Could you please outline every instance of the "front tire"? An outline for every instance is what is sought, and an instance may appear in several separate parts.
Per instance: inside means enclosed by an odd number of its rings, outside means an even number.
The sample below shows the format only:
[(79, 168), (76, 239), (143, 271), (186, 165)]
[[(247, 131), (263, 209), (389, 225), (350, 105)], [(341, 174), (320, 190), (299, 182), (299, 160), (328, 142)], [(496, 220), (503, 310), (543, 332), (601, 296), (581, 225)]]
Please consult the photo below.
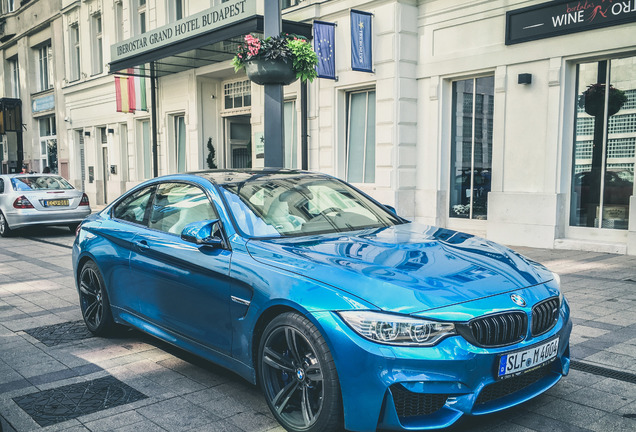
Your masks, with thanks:
[(341, 393), (336, 368), (328, 346), (317, 328), (305, 317), (289, 311), (273, 319), (265, 329), (259, 346), (258, 367), (259, 384), (263, 390), (268, 405), (274, 416), (285, 429), (292, 432), (322, 432), (342, 430), (342, 406)]
[(96, 263), (92, 261), (87, 261), (83, 266), (80, 273), (79, 286), (80, 305), (83, 318), (88, 330), (97, 336), (108, 336), (114, 333), (115, 325), (112, 315), (108, 297), (102, 275)]
[(2, 212), (0, 210), (0, 236), (5, 237), (9, 237), (11, 234), (11, 230), (6, 219), (6, 218)]

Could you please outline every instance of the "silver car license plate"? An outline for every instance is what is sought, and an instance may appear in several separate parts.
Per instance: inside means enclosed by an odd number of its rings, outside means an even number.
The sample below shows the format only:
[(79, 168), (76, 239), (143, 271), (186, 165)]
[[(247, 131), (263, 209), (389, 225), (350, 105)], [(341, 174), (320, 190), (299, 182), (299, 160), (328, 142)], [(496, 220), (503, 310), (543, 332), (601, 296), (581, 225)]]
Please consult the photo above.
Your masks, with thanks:
[(67, 199), (58, 199), (54, 200), (47, 200), (43, 201), (44, 207), (61, 206), (68, 206), (69, 204), (69, 200)]
[(498, 372), (497, 377), (501, 379), (510, 377), (546, 364), (554, 360), (557, 356), (559, 343), (559, 336), (545, 343), (523, 350), (505, 354), (500, 356), (498, 364)]

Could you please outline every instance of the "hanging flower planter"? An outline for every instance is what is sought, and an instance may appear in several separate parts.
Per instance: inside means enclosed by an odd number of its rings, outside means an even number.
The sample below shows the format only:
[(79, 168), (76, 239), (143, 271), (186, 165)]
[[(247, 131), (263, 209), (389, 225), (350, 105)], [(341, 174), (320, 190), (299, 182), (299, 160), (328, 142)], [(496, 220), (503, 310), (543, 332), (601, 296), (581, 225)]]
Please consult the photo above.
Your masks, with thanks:
[(236, 54), (232, 61), (235, 71), (245, 68), (249, 79), (258, 84), (280, 84), (287, 85), (299, 79), (303, 81), (311, 81), (317, 76), (316, 69), (318, 58), (308, 40), (301, 36), (285, 34), (278, 36), (261, 39), (253, 35), (246, 35), (244, 39), (245, 43), (239, 46)]
[[(605, 102), (605, 84), (597, 83), (589, 86), (583, 93), (579, 100), (579, 106), (584, 109), (586, 113), (592, 116), (600, 116), (603, 114)], [(608, 115), (611, 116), (617, 113), (628, 99), (624, 92), (609, 85), (608, 106)]]
[(277, 84), (288, 85), (294, 82), (298, 79), (296, 73), (293, 69), (291, 60), (289, 62), (279, 59), (275, 60), (257, 59), (253, 59), (245, 62), (245, 68), (248, 78), (253, 82), (260, 85), (271, 84)]

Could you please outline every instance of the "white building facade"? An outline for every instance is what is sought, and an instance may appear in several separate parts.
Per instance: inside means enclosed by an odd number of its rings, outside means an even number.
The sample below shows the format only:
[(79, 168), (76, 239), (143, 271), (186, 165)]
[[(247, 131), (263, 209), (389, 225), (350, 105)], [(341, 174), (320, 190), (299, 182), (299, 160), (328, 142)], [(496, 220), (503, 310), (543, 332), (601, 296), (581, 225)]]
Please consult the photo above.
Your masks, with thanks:
[[(307, 85), (306, 97), (299, 81), (285, 87), (285, 167), (301, 169), (306, 151), (307, 168), (346, 179), (409, 219), (473, 233), (508, 244), (553, 248), (574, 248), (636, 254), (636, 201), (633, 196), (636, 131), (636, 4), (633, 0), (584, 2), (501, 0), (479, 1), (420, 0), (406, 1), (318, 0), (282, 1), (284, 20), (309, 25), (318, 20), (335, 24), (335, 61), (337, 80), (319, 79)], [(262, 87), (251, 83), (243, 72), (235, 73), (229, 61), (240, 38), (221, 27), (208, 33), (196, 33), (204, 15), (241, 2), (237, 0), (88, 0), (30, 1), (21, 7), (16, 0), (16, 11), (4, 11), (6, 37), (0, 37), (5, 98), (14, 97), (12, 76), (18, 76), (24, 124), (24, 158), (36, 171), (51, 163), (98, 204), (109, 202), (134, 185), (155, 175), (206, 169), (210, 154), (208, 143), (214, 148), (214, 165), (220, 168), (262, 167), (264, 116)], [(133, 73), (144, 76), (149, 111), (117, 112), (113, 65), (143, 66)], [(351, 66), (351, 9), (372, 14), (373, 73), (354, 71)], [(161, 47), (114, 55), (112, 49), (145, 37)], [(19, 14), (26, 24), (37, 7), (41, 20), (6, 33)], [(53, 86), (36, 77), (45, 56)], [(56, 143), (57, 162), (42, 149), (54, 139)], [(259, 16), (263, 1), (243, 0)], [(185, 33), (171, 40), (162, 30)], [(253, 28), (245, 23), (246, 32), (259, 30), (257, 18)], [(593, 103), (593, 91), (602, 97)]]

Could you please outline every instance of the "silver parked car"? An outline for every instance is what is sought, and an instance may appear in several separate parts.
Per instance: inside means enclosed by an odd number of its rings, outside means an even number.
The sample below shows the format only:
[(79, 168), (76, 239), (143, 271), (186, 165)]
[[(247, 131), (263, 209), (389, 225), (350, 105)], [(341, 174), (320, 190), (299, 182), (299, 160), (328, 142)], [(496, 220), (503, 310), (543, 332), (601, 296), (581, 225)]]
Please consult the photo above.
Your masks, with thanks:
[(73, 232), (82, 220), (91, 213), (89, 202), (87, 195), (77, 190), (61, 176), (52, 174), (12, 174), (8, 175), (0, 175), (0, 236), (5, 237), (10, 235), (12, 230), (33, 225), (67, 225)]

